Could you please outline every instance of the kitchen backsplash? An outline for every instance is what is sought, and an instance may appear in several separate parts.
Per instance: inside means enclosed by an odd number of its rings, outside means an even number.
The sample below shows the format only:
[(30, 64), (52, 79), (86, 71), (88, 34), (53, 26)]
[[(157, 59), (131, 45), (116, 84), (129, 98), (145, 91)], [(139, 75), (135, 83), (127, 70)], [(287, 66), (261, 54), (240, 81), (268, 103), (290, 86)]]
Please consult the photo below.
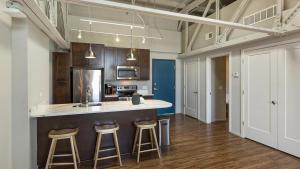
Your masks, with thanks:
[(111, 84), (118, 86), (116, 85), (136, 85), (138, 86), (138, 90), (143, 90), (143, 91), (147, 90), (148, 92), (148, 94), (152, 94), (152, 84), (150, 80), (148, 81), (143, 81), (127, 80), (119, 80), (117, 81), (105, 82)]

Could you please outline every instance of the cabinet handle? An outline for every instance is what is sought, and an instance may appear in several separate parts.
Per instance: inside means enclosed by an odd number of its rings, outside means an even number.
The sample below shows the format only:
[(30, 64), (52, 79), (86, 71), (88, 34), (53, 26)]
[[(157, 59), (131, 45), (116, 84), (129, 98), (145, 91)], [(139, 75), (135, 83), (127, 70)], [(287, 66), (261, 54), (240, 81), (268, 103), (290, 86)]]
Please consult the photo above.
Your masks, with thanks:
[(156, 88), (152, 89), (155, 91), (158, 91), (158, 89)]

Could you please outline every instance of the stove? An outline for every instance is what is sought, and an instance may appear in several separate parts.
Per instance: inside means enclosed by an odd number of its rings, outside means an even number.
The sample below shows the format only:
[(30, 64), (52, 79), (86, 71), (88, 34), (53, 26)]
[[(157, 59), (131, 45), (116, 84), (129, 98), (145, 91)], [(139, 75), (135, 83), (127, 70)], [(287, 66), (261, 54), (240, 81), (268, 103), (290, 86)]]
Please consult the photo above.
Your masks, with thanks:
[(117, 86), (117, 95), (119, 96), (119, 100), (130, 100), (133, 94), (133, 93), (137, 92), (137, 85), (121, 85)]

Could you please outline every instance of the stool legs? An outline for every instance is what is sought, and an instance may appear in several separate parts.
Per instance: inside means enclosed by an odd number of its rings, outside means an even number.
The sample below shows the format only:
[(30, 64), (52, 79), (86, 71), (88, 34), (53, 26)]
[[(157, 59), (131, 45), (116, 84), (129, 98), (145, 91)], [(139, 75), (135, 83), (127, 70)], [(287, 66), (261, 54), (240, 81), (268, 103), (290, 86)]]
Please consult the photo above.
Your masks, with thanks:
[(136, 145), (139, 134), (139, 128), (137, 128), (136, 131), (134, 142), (132, 153), (132, 156), (134, 154), (135, 150), (135, 149), (137, 145), (137, 143)]
[(155, 129), (156, 128), (152, 128), (152, 130), (153, 134), (156, 147), (159, 158), (161, 158), (161, 156), (158, 143), (157, 140)]
[[(137, 151), (137, 163), (139, 163), (140, 159), (140, 154), (146, 152), (153, 151), (157, 151), (159, 159), (160, 158), (161, 158), (160, 150), (159, 147), (156, 134), (155, 129), (154, 127), (148, 128), (142, 128), (138, 127), (136, 131), (132, 153), (133, 154), (134, 154), (136, 146), (137, 146), (138, 150)], [(143, 130), (147, 130), (145, 129), (149, 130), (150, 142), (151, 143), (142, 143), (142, 134)], [(151, 149), (145, 150), (142, 151), (141, 148), (142, 145), (146, 145), (149, 144), (151, 145)], [(155, 149), (154, 147), (155, 144)]]
[(82, 162), (80, 160), (78, 148), (75, 136), (73, 136), (73, 138), (75, 149), (77, 159), (78, 163)]
[(72, 137), (71, 136), (70, 140), (72, 152), (72, 155), (74, 163), (74, 168), (77, 169), (77, 163), (76, 160), (77, 162), (76, 158), (76, 154), (75, 150), (74, 146), (75, 148), (74, 143), (74, 138)]
[(117, 153), (120, 166), (122, 166), (122, 164), (120, 152), (119, 146), (118, 139), (116, 131), (113, 133), (114, 141)]
[(139, 132), (139, 136), (138, 149), (137, 159), (137, 163), (139, 163), (140, 157), (141, 145), (142, 133), (143, 129), (140, 129)]
[[(118, 132), (114, 131), (110, 133), (98, 133), (97, 139), (95, 152), (94, 159), (94, 169), (98, 168), (97, 167), (97, 162), (100, 160), (108, 159), (113, 158), (118, 158), (119, 164), (121, 167), (122, 165), (120, 150), (118, 140), (117, 133)], [(102, 134), (113, 134), (114, 144), (115, 144), (115, 148), (109, 149), (100, 150), (101, 148), (101, 142)], [(116, 150), (117, 155), (113, 156), (111, 156), (99, 158), (99, 152), (107, 151), (111, 151), (109, 150)]]
[(96, 147), (94, 158), (94, 169), (96, 169), (97, 165), (98, 158), (99, 152), (101, 141), (101, 136), (103, 136), (99, 133), (98, 132)]
[(50, 162), (53, 160), (53, 156), (55, 147), (55, 144), (56, 140), (52, 139), (52, 140), (49, 152), (46, 165), (45, 169), (46, 169), (50, 168), (48, 167), (52, 165), (49, 164), (53, 162)]

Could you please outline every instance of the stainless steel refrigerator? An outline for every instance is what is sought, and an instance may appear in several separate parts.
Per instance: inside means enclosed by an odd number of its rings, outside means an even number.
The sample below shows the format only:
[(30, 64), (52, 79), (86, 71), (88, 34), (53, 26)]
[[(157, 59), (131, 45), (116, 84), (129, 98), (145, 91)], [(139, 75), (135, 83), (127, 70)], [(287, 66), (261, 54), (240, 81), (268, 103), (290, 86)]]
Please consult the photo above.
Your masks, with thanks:
[(104, 72), (103, 68), (79, 68), (73, 67), (72, 70), (72, 76), (71, 74), (72, 80), (72, 95), (73, 103), (86, 103), (86, 101), (91, 102), (100, 102), (103, 100), (104, 92)]

